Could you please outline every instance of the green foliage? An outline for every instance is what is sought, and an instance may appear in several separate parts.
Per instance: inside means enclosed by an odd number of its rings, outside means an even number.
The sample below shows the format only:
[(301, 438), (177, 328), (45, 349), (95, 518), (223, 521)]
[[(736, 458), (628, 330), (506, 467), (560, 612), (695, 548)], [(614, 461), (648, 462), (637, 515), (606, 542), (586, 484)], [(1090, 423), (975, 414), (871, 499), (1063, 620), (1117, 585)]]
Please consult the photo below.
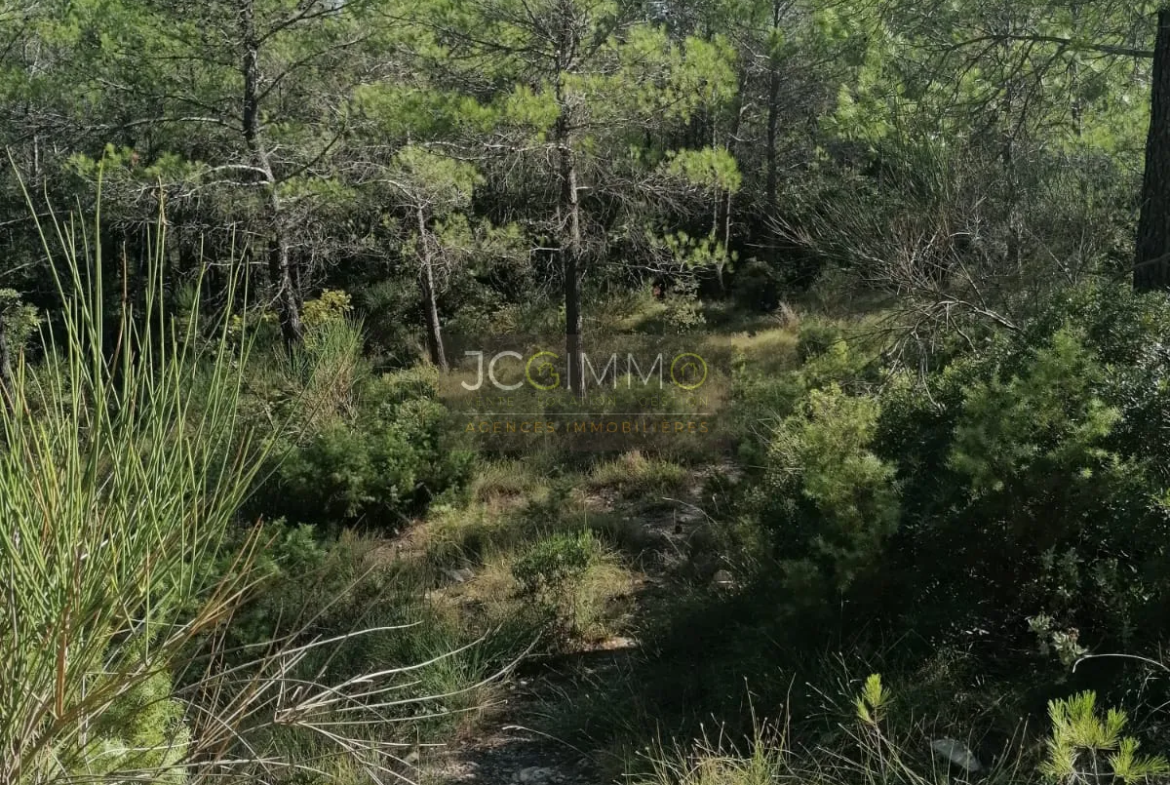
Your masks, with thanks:
[(1109, 778), (1127, 783), (1144, 782), (1154, 777), (1170, 773), (1170, 763), (1160, 756), (1137, 756), (1139, 741), (1121, 734), (1127, 723), (1126, 713), (1110, 708), (1103, 719), (1096, 714), (1096, 693), (1086, 691), (1062, 700), (1054, 700), (1049, 703), (1049, 716), (1052, 728), (1047, 744), (1048, 757), (1041, 766), (1041, 771), (1050, 781), (1068, 783)]
[(802, 323), (798, 334), (797, 353), (801, 361), (806, 363), (829, 352), (836, 345), (843, 340), (843, 332), (839, 325), (825, 321), (807, 321)]
[[(947, 635), (977, 625), (997, 636), (1015, 637), (1030, 618), (1043, 655), (1068, 666), (1086, 650), (1111, 640), (1126, 646), (1154, 634), (1170, 584), (1161, 577), (1169, 555), (1161, 543), (1167, 520), (1165, 458), (1166, 357), (1159, 348), (1168, 324), (1164, 299), (1137, 297), (1121, 289), (1088, 287), (1061, 292), (1022, 331), (998, 333), (981, 352), (946, 349), (930, 373), (888, 372), (846, 340), (838, 324), (805, 320), (796, 347), (805, 364), (794, 370), (767, 377), (739, 361), (732, 389), (744, 418), (740, 454), (760, 484), (749, 487), (737, 509), (763, 531), (783, 569), (789, 600), (818, 603), (836, 591), (856, 602), (858, 614), (876, 611), (875, 589), (913, 593), (920, 600), (901, 610), (895, 625)], [(765, 445), (757, 437), (761, 422), (772, 428)]]
[(974, 493), (1001, 492), (1009, 482), (1023, 474), (1059, 472), (1071, 482), (1092, 480), (1097, 467), (1107, 467), (1113, 456), (1102, 446), (1122, 414), (1094, 395), (1094, 387), (1101, 383), (1104, 371), (1076, 333), (1066, 327), (1053, 334), (1050, 345), (1039, 349), (1020, 374), (1007, 380), (997, 377), (979, 382), (968, 389), (955, 431), (950, 466), (968, 480)]
[(449, 443), (453, 430), (445, 407), (437, 401), (433, 381), (416, 371), (404, 371), (365, 381), (359, 392), (358, 404), (350, 417), (331, 420), (280, 456), (275, 477), (258, 494), (264, 508), (294, 520), (312, 523), (359, 521), (378, 527), (397, 528), (406, 515), (450, 487), (465, 483), (474, 455)]
[(304, 302), (301, 315), (303, 324), (309, 331), (310, 336), (314, 335), (314, 330), (327, 322), (336, 322), (344, 320), (352, 310), (351, 297), (347, 292), (327, 289), (321, 292), (318, 297)]
[(168, 785), (181, 785), (187, 781), (187, 771), (182, 764), (188, 754), (190, 735), (185, 723), (184, 703), (172, 697), (172, 680), (166, 672), (157, 672), (133, 685), (113, 702), (95, 721), (79, 774), (97, 778), (117, 776), (120, 772), (139, 771), (157, 772), (151, 780)]
[(843, 592), (859, 574), (870, 569), (879, 561), (884, 542), (897, 528), (900, 514), (894, 467), (880, 459), (871, 449), (880, 412), (880, 402), (870, 397), (849, 396), (833, 385), (825, 390), (813, 390), (797, 412), (782, 421), (772, 439), (763, 495), (768, 500), (762, 523), (771, 529), (794, 580), (801, 580), (809, 567), (818, 567), (833, 589)]
[(547, 627), (554, 636), (563, 639), (588, 637), (604, 624), (608, 604), (623, 583), (624, 576), (615, 575), (611, 557), (589, 528), (578, 531), (557, 531), (527, 547), (511, 565), (511, 573), (518, 586), (518, 597), (525, 605), (524, 615)]
[[(192, 340), (199, 334), (197, 321), (172, 322), (161, 313), (159, 280), (151, 274), (145, 296), (149, 320), (139, 321), (124, 311), (105, 335), (102, 279), (84, 279), (89, 262), (81, 248), (65, 239), (56, 283), (65, 313), (39, 347), (43, 359), (36, 365), (18, 364), (12, 407), (0, 407), (0, 519), (0, 575), (10, 627), (0, 639), (0, 653), (11, 675), (0, 687), (0, 711), (5, 717), (0, 744), (7, 751), (0, 765), (0, 780), (17, 783), (69, 778), (123, 764), (137, 764), (175, 782), (183, 778), (174, 766), (191, 758), (177, 721), (180, 713), (169, 701), (169, 671), (180, 666), (190, 637), (209, 629), (233, 604), (228, 598), (250, 579), (245, 568), (221, 581), (207, 581), (201, 565), (214, 558), (254, 476), (257, 452), (237, 421), (240, 378), (219, 326), (208, 345)], [(127, 352), (109, 354), (112, 340), (140, 348), (132, 363)], [(158, 742), (158, 748), (131, 749), (138, 743)]]
[(866, 680), (860, 695), (856, 698), (855, 703), (858, 719), (868, 725), (877, 726), (889, 704), (891, 697), (883, 686), (880, 674), (871, 674)]
[(671, 331), (677, 333), (686, 333), (692, 331), (706, 323), (702, 311), (702, 305), (698, 296), (698, 282), (693, 276), (677, 281), (665, 299), (665, 310), (663, 314), (663, 320)]
[(22, 302), (19, 293), (11, 289), (0, 288), (0, 319), (3, 319), (8, 341), (11, 349), (17, 349), (22, 348), (28, 344), (33, 334), (42, 321), (36, 308)]
[(668, 151), (666, 155), (665, 171), (669, 176), (681, 179), (689, 185), (708, 189), (735, 192), (741, 187), (742, 179), (734, 158), (724, 149), (703, 148), (698, 150)]
[(557, 533), (537, 543), (513, 565), (512, 571), (524, 594), (534, 597), (550, 592), (556, 592), (566, 583), (580, 578), (600, 555), (600, 544), (589, 529), (576, 533)]

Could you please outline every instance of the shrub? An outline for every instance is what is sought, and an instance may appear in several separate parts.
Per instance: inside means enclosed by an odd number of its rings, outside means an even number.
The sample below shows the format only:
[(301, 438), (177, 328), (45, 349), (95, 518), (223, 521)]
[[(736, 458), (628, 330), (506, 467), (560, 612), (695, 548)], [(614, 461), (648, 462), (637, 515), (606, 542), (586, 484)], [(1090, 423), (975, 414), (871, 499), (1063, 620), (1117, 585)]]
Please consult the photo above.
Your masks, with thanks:
[(352, 310), (351, 297), (346, 291), (325, 289), (316, 299), (306, 300), (303, 305), (301, 314), (303, 326), (311, 331), (323, 323), (343, 321)]
[(693, 276), (681, 276), (674, 283), (664, 300), (665, 309), (662, 318), (669, 331), (675, 333), (687, 333), (705, 324), (702, 304), (698, 296), (698, 279)]
[(734, 274), (733, 293), (741, 307), (763, 313), (771, 311), (780, 305), (783, 282), (776, 270), (766, 262), (756, 259), (750, 259)]
[(537, 543), (513, 565), (512, 571), (519, 584), (524, 595), (537, 596), (547, 592), (555, 592), (568, 582), (580, 578), (600, 555), (600, 546), (589, 529), (575, 534), (558, 533)]
[(182, 764), (192, 739), (184, 715), (184, 703), (172, 696), (172, 680), (167, 672), (158, 672), (132, 685), (98, 716), (89, 732), (90, 740), (85, 751), (79, 773), (96, 779), (129, 771), (159, 771), (159, 776), (150, 780), (163, 785), (183, 785), (187, 776)]
[(801, 324), (798, 334), (797, 352), (799, 359), (803, 362), (807, 362), (828, 352), (834, 345), (843, 340), (844, 336), (841, 327), (831, 322), (818, 320), (810, 320)]
[(1027, 618), (1049, 618), (1053, 630), (1078, 630), (1082, 645), (1095, 646), (1107, 641), (1130, 647), (1138, 634), (1159, 627), (1170, 592), (1164, 536), (1170, 517), (1160, 501), (1167, 486), (1167, 362), (1158, 349), (1169, 326), (1166, 302), (1107, 287), (1065, 291), (1020, 332), (999, 334), (983, 352), (950, 358), (927, 377), (902, 375), (886, 386), (873, 450), (897, 469), (903, 521), (885, 551), (887, 590), (910, 593), (919, 598), (904, 620), (919, 631), (982, 628), (1000, 640), (1021, 635)]
[(848, 396), (835, 386), (823, 391), (813, 390), (799, 411), (781, 422), (770, 445), (765, 483), (758, 496), (764, 525), (772, 532), (778, 554), (786, 563), (794, 580), (814, 569), (837, 591), (847, 588), (859, 572), (867, 570), (880, 558), (883, 541), (897, 529), (900, 511), (894, 479), (894, 467), (878, 458), (871, 449), (881, 406), (875, 398)]
[(437, 399), (433, 371), (412, 369), (364, 380), (355, 388), (353, 412), (348, 416), (332, 418), (277, 453), (272, 477), (258, 492), (253, 503), (257, 509), (292, 520), (318, 524), (363, 521), (376, 527), (393, 528), (436, 496), (468, 481), (475, 454), (452, 441), (447, 410)]
[(949, 462), (976, 495), (1002, 491), (1009, 482), (1028, 474), (1030, 481), (1058, 472), (1074, 483), (1078, 477), (1088, 479), (1096, 469), (1113, 459), (1102, 444), (1120, 418), (1120, 411), (1105, 404), (1095, 392), (1103, 380), (1104, 368), (1096, 361), (1075, 331), (1063, 327), (1054, 334), (1049, 345), (1039, 348), (1019, 375), (1006, 379), (999, 375), (977, 381), (967, 389), (955, 430)]
[(574, 533), (559, 532), (537, 542), (524, 551), (511, 567), (511, 573), (518, 586), (518, 596), (526, 605), (525, 612), (535, 615), (541, 623), (549, 625), (555, 636), (564, 639), (599, 637), (609, 633), (606, 623), (610, 604), (627, 588), (628, 578), (589, 529)]

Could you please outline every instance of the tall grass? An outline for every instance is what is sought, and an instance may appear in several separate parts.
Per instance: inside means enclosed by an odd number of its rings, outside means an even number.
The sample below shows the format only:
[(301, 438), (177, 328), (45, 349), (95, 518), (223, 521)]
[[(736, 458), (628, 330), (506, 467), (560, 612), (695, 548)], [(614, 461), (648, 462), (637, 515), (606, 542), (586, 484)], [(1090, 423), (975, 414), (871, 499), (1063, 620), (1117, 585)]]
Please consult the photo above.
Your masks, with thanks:
[[(396, 667), (327, 684), (324, 669), (303, 673), (307, 656), (371, 630), (354, 631), (330, 640), (284, 638), (244, 657), (222, 650), (223, 630), (256, 579), (252, 566), (262, 529), (254, 527), (243, 548), (225, 546), (269, 439), (253, 439), (238, 413), (246, 351), (229, 339), (227, 320), (201, 325), (196, 306), (187, 319), (173, 318), (163, 306), (164, 233), (160, 224), (140, 298), (123, 295), (115, 322), (107, 325), (107, 289), (97, 243), (74, 220), (54, 221), (43, 232), (63, 311), (43, 332), (39, 362), (16, 359), (8, 407), (0, 407), (0, 696), (0, 783), (244, 780), (273, 781), (294, 768), (325, 773), (340, 752), (349, 756), (347, 767), (370, 773), (400, 770), (383, 725), (425, 712), (426, 698), (402, 681), (418, 666)], [(314, 738), (312, 759), (285, 757), (280, 739), (286, 735)]]

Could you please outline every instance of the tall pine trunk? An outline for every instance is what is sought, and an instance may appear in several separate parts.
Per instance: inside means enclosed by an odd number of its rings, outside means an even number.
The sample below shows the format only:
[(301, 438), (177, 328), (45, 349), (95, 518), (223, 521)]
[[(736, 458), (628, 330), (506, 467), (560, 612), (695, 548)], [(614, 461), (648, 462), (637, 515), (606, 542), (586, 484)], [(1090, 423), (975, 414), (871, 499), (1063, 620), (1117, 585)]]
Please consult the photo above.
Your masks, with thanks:
[(15, 393), (8, 338), (3, 316), (3, 308), (0, 308), (0, 399), (4, 408), (11, 412)]
[(1133, 284), (1135, 289), (1142, 291), (1170, 288), (1170, 9), (1165, 8), (1158, 12), (1158, 27), (1153, 68), (1150, 124), (1147, 142), (1140, 217), (1138, 229)]
[(772, 33), (768, 41), (768, 80), (765, 148), (766, 162), (765, 189), (763, 210), (765, 223), (771, 226), (768, 239), (770, 244), (767, 255), (768, 260), (774, 264), (777, 262), (780, 240), (778, 227), (773, 218), (777, 203), (779, 180), (777, 145), (778, 141), (780, 110), (779, 101), (781, 85), (780, 58), (776, 36), (779, 30), (784, 5), (780, 0), (773, 0), (772, 11)]
[(293, 263), (276, 180), (267, 151), (260, 138), (260, 102), (259, 39), (255, 25), (254, 0), (239, 0), (239, 20), (243, 57), (242, 64), (243, 88), (243, 134), (252, 165), (263, 177), (267, 188), (269, 232), (269, 273), (280, 312), (282, 336), (287, 346), (291, 347), (302, 341), (303, 329), (298, 288), (294, 279)]
[(573, 66), (574, 53), (579, 49), (580, 40), (575, 11), (571, 0), (560, 0), (556, 66), (557, 70), (556, 91), (558, 114), (554, 127), (554, 142), (557, 150), (560, 193), (559, 215), (560, 253), (562, 258), (564, 295), (566, 319), (566, 348), (569, 387), (579, 398), (584, 396), (584, 360), (582, 334), (581, 280), (583, 260), (583, 244), (576, 163), (572, 143), (572, 104), (568, 95), (564, 77)]
[(564, 293), (566, 320), (566, 346), (569, 388), (579, 396), (584, 396), (584, 361), (582, 337), (581, 288), (581, 267), (582, 243), (576, 173), (572, 153), (567, 141), (560, 146), (560, 174), (562, 182), (562, 205), (564, 212), (562, 219), (566, 224), (561, 249), (563, 259)]
[(448, 367), (443, 342), (434, 280), (433, 263), (433, 255), (428, 236), (425, 211), (421, 204), (417, 208), (417, 214), (421, 263), (420, 274), (420, 288), (422, 293), (428, 349), (432, 363), (442, 371), (447, 371)]

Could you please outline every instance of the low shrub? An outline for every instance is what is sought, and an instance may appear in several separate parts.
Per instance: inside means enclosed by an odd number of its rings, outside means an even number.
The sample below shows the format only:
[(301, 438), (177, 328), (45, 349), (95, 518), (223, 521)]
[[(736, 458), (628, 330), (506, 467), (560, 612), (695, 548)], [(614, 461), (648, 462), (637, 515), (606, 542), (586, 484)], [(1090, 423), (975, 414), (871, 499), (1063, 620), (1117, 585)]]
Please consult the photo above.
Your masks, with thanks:
[(803, 362), (807, 362), (826, 353), (836, 344), (844, 340), (844, 334), (842, 328), (837, 324), (830, 321), (818, 320), (808, 320), (800, 325), (798, 334), (797, 351), (799, 359)]
[(771, 442), (764, 484), (757, 493), (763, 522), (773, 533), (777, 552), (791, 580), (806, 581), (815, 574), (837, 592), (847, 589), (859, 572), (867, 571), (880, 561), (884, 542), (897, 528), (900, 512), (893, 467), (876, 456), (872, 449), (881, 404), (874, 398), (848, 396), (835, 386), (824, 390), (813, 390), (798, 412), (782, 421)]
[(564, 639), (587, 638), (607, 632), (604, 623), (608, 607), (627, 581), (611, 557), (589, 529), (574, 533), (557, 532), (528, 547), (511, 565), (511, 573), (517, 584), (517, 595), (557, 637)]
[(459, 444), (459, 436), (450, 426), (448, 410), (438, 401), (432, 370), (412, 369), (360, 380), (354, 387), (352, 414), (328, 418), (312, 430), (275, 451), (272, 472), (253, 500), (256, 509), (297, 521), (319, 524), (358, 522), (378, 528), (393, 529), (443, 491), (463, 486), (469, 479), (475, 460), (474, 452)]
[[(1170, 312), (1163, 298), (1136, 295), (1122, 288), (1104, 287), (1064, 292), (1021, 330), (1000, 332), (984, 350), (946, 356), (929, 374), (877, 368), (831, 328), (802, 327), (803, 366), (774, 380), (739, 376), (736, 389), (766, 441), (745, 432), (740, 452), (757, 482), (737, 509), (768, 535), (773, 557), (783, 561), (793, 602), (821, 602), (844, 591), (859, 622), (881, 613), (884, 625), (925, 635), (959, 636), (972, 629), (985, 630), (986, 644), (1026, 639), (1027, 619), (1047, 615), (1054, 630), (1079, 630), (1081, 646), (1130, 646), (1153, 639), (1170, 612), (1169, 498), (1170, 355), (1160, 347), (1170, 327)], [(916, 599), (892, 613), (877, 598), (891, 593)]]
[(685, 467), (665, 459), (648, 456), (637, 450), (632, 450), (615, 459), (601, 462), (596, 465), (589, 476), (588, 483), (593, 489), (615, 488), (625, 497), (651, 499), (657, 496), (676, 492), (684, 485), (688, 475)]

